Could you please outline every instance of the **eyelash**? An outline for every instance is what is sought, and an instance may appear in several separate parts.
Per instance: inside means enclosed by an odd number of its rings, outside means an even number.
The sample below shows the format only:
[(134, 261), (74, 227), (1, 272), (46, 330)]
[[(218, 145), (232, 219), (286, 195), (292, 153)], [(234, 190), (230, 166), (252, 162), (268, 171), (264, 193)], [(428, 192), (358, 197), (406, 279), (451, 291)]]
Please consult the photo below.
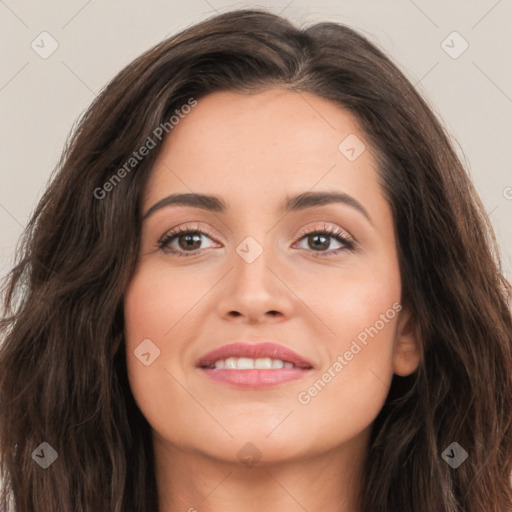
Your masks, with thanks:
[[(335, 238), (338, 242), (342, 243), (344, 247), (329, 251), (311, 251), (321, 254), (329, 254), (325, 256), (320, 255), (315, 257), (329, 257), (338, 255), (342, 251), (347, 250), (353, 252), (355, 249), (355, 241), (346, 233), (340, 229), (324, 225), (324, 229), (304, 230), (300, 233), (298, 241), (300, 241), (307, 236), (318, 235), (326, 235), (331, 238)], [(180, 257), (187, 257), (197, 255), (200, 250), (188, 251), (169, 249), (169, 244), (176, 238), (184, 234), (198, 234), (205, 235), (210, 238), (214, 237), (206, 230), (195, 228), (197, 229), (183, 228), (180, 227), (165, 234), (158, 242), (158, 248), (168, 254)]]

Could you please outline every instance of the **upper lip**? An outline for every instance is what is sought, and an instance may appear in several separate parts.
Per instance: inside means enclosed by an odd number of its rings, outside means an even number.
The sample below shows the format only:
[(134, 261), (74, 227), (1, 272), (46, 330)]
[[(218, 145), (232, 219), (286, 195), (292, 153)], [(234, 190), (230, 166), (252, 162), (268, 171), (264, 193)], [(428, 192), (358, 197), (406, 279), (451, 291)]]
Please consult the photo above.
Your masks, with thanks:
[(257, 343), (248, 343), (240, 341), (224, 345), (207, 353), (198, 360), (197, 366), (202, 367), (208, 367), (212, 365), (217, 361), (231, 357), (268, 358), (279, 359), (285, 362), (290, 362), (295, 366), (301, 368), (312, 368), (313, 366), (310, 362), (299, 355), (290, 349), (279, 344), (271, 342)]

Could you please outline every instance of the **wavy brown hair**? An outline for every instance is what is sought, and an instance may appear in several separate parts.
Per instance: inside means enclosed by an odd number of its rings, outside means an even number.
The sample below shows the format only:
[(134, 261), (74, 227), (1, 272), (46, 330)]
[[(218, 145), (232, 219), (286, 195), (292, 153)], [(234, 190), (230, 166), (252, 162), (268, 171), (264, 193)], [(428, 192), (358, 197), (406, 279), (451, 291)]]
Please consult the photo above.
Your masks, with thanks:
[[(2, 322), (3, 341), (0, 350), (0, 467), (4, 484), (0, 507), (19, 512), (157, 512), (158, 504), (150, 426), (134, 402), (127, 377), (123, 336), (123, 296), (136, 266), (141, 226), (141, 196), (162, 143), (150, 151), (139, 164), (98, 199), (98, 191), (160, 125), (192, 98), (200, 102), (205, 95), (220, 90), (251, 94), (271, 87), (315, 94), (349, 110), (358, 119), (378, 160), (380, 183), (393, 212), (403, 289), (402, 303), (413, 311), (423, 355), (419, 368), (409, 377), (394, 376), (388, 398), (373, 427), (361, 499), (363, 512), (502, 512), (512, 510), (512, 323), (495, 238), (482, 205), (440, 122), (401, 71), (380, 49), (350, 28), (330, 21), (299, 29), (285, 19), (260, 9), (227, 12), (191, 27), (153, 47), (127, 66), (104, 88), (74, 128), (48, 186), (20, 240), (15, 265), (4, 282), (5, 310)], [(49, 443), (59, 455), (55, 462), (44, 470), (30, 456), (43, 441)], [(453, 442), (459, 443), (470, 456), (455, 470), (440, 455)]]

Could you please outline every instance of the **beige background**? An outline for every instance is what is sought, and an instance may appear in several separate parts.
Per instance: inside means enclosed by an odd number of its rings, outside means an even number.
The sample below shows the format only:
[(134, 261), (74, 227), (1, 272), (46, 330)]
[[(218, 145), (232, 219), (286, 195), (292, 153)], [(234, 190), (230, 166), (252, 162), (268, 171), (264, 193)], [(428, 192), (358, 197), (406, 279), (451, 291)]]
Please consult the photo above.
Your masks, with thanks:
[[(458, 141), (457, 150), (464, 160), (496, 230), (502, 253), (505, 274), (512, 279), (512, 137), (512, 47), (510, 33), (512, 10), (512, 0), (358, 0), (311, 2), (304, 0), (252, 3), (231, 3), (223, 0), (153, 1), (88, 0), (76, 1), (0, 0), (0, 40), (1, 56), (0, 79), (1, 159), (0, 174), (0, 277), (6, 273), (13, 260), (15, 244), (43, 191), (73, 124), (105, 84), (122, 68), (142, 52), (171, 34), (211, 15), (234, 8), (264, 6), (300, 24), (329, 20), (345, 23), (359, 30), (381, 47), (395, 60), (443, 119), (451, 135)], [(441, 43), (455, 30), (470, 46), (456, 60), (445, 52)], [(47, 31), (58, 43), (58, 49), (45, 60), (31, 48), (31, 43), (42, 45), (40, 33)], [(462, 48), (462, 39), (449, 40), (445, 43), (453, 46), (452, 52)], [(47, 38), (45, 49), (51, 48)]]

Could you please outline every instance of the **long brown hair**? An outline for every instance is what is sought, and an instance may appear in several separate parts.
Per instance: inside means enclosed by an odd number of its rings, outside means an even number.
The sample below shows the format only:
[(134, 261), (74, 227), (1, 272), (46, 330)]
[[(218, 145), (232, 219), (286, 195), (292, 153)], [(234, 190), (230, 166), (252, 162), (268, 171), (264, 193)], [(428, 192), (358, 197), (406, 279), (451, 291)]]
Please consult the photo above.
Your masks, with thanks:
[[(1, 324), (4, 337), (0, 350), (0, 466), (4, 483), (0, 504), (4, 510), (57, 512), (156, 511), (158, 507), (150, 426), (134, 402), (127, 378), (123, 337), (123, 296), (136, 265), (141, 225), (140, 198), (161, 146), (161, 141), (133, 166), (119, 172), (160, 125), (172, 136), (169, 118), (184, 105), (217, 90), (252, 92), (271, 87), (313, 93), (351, 111), (359, 121), (377, 157), (381, 184), (394, 216), (403, 288), (402, 303), (413, 311), (423, 354), (419, 369), (408, 377), (394, 376), (388, 398), (373, 427), (362, 496), (363, 512), (501, 512), (512, 509), (512, 321), (493, 231), (475, 191), (437, 118), (404, 75), (377, 47), (348, 27), (326, 21), (300, 30), (281, 17), (259, 10), (231, 11), (195, 25), (151, 48), (121, 71), (102, 91), (71, 133), (58, 166), (21, 239), (15, 265), (4, 283), (5, 313)], [(59, 456), (47, 470), (35, 463), (33, 452), (45, 441)], [(455, 441), (469, 454), (459, 468), (452, 468), (441, 455)]]

